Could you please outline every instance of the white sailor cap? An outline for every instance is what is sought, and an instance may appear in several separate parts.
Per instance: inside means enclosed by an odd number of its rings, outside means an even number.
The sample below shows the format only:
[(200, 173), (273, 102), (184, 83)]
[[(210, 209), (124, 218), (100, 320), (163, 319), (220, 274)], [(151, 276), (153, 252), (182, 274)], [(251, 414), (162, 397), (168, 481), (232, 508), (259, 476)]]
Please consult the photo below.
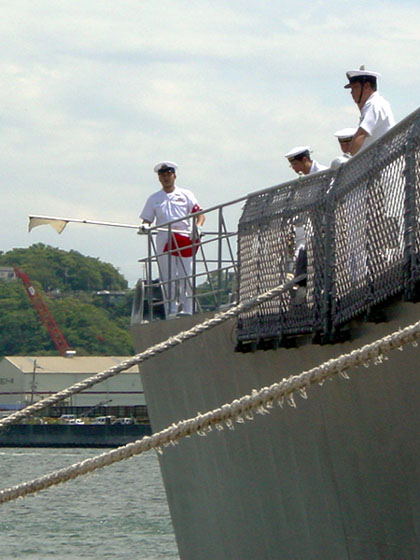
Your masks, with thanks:
[(310, 146), (297, 146), (299, 147), (295, 147), (288, 152), (288, 153), (284, 154), (287, 159), (291, 160), (299, 156), (308, 155), (309, 155), (310, 151), (311, 151)]
[(178, 166), (175, 162), (169, 161), (163, 161), (156, 164), (153, 169), (157, 173), (162, 170), (170, 170), (175, 172)]
[(347, 140), (352, 139), (357, 130), (356, 128), (346, 128), (338, 130), (334, 134), (334, 136), (339, 140)]
[(355, 82), (360, 81), (364, 78), (370, 78), (376, 79), (381, 77), (381, 74), (377, 72), (369, 71), (365, 69), (364, 64), (357, 70), (351, 70), (345, 73), (349, 81), (350, 82), (343, 87), (346, 88), (350, 88), (351, 84)]

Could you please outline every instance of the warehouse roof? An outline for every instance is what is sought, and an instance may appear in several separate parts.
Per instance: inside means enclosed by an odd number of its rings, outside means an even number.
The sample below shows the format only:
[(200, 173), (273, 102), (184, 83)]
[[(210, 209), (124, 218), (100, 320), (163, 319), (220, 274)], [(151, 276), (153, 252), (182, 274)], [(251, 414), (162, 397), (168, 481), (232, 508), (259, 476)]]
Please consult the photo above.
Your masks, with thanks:
[[(95, 373), (103, 371), (115, 366), (121, 362), (130, 358), (127, 356), (76, 356), (72, 357), (50, 356), (5, 356), (4, 359), (19, 369), (24, 373), (33, 373), (34, 363), (36, 361), (37, 370), (43, 373), (69, 373), (73, 374), (82, 373)], [(138, 373), (138, 366), (133, 366), (126, 372), (134, 373)]]

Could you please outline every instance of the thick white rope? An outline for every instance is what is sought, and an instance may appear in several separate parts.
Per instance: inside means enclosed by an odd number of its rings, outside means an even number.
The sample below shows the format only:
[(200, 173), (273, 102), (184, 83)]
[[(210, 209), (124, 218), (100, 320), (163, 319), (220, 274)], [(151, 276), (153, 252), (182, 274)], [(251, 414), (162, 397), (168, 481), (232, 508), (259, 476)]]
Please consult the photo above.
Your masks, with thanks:
[(239, 304), (223, 312), (217, 314), (212, 318), (183, 332), (169, 338), (165, 341), (150, 347), (144, 351), (102, 372), (98, 373), (21, 410), (9, 415), (0, 421), (0, 430), (10, 425), (17, 423), (25, 418), (32, 416), (36, 413), (63, 400), (68, 398), (110, 378), (163, 352), (201, 334), (206, 331), (211, 329), (249, 309), (265, 302), (291, 289), (302, 277), (298, 277), (248, 301)]
[(376, 365), (387, 359), (386, 354), (394, 349), (401, 349), (404, 345), (411, 343), (416, 346), (420, 335), (420, 321), (414, 324), (374, 342), (327, 362), (310, 370), (288, 378), (235, 400), (218, 408), (190, 419), (179, 422), (157, 433), (127, 445), (22, 484), (0, 491), (0, 504), (28, 495), (75, 478), (120, 461), (153, 449), (160, 451), (163, 446), (175, 444), (181, 439), (194, 434), (205, 435), (214, 426), (218, 429), (223, 429), (223, 423), (233, 430), (233, 420), (240, 422), (253, 419), (253, 412), (267, 415), (275, 402), (282, 406), (285, 399), (292, 406), (296, 406), (293, 395), (296, 392), (306, 399), (306, 388), (315, 383), (321, 384), (338, 373), (348, 379), (346, 371), (350, 368), (362, 365), (368, 366), (371, 361)]

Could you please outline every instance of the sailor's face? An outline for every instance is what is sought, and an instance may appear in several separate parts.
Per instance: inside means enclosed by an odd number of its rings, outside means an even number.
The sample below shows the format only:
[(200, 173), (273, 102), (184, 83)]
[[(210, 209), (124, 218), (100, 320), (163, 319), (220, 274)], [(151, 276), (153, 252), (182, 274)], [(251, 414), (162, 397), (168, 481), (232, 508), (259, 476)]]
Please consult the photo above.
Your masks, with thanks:
[(342, 152), (345, 153), (349, 152), (351, 142), (352, 138), (347, 138), (349, 139), (339, 139), (339, 142)]
[(358, 103), (359, 101), (362, 90), (362, 84), (359, 82), (355, 82), (350, 84), (350, 92), (355, 103)]
[(158, 172), (158, 177), (160, 182), (162, 186), (165, 191), (169, 190), (173, 190), (175, 184), (175, 180), (176, 176), (174, 172), (169, 170), (162, 170)]
[(305, 174), (305, 163), (303, 159), (298, 159), (294, 158), (289, 160), (290, 165), (293, 170), (299, 175)]

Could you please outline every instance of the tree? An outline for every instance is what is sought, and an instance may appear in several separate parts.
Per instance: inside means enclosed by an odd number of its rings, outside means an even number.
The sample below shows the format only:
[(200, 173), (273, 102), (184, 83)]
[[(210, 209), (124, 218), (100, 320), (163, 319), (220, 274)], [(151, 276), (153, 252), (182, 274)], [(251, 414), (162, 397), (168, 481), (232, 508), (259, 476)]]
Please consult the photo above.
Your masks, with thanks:
[(112, 264), (101, 262), (99, 259), (85, 256), (74, 250), (68, 252), (39, 243), (24, 249), (19, 248), (0, 254), (0, 266), (17, 266), (25, 271), (33, 281), (39, 281), (45, 291), (58, 290), (62, 292), (68, 291), (85, 290), (125, 290), (128, 285), (126, 280)]
[[(125, 355), (134, 353), (129, 333), (129, 323), (133, 291), (127, 289), (127, 283), (124, 277), (111, 265), (92, 258), (86, 257), (75, 251), (67, 252), (39, 244), (26, 249), (16, 249), (0, 254), (0, 266), (17, 266), (29, 274), (35, 288), (42, 297), (70, 345), (80, 355)], [(54, 355), (58, 353), (48, 333), (31, 303), (24, 287), (20, 280), (9, 282), (0, 281), (0, 355), (23, 355), (27, 354)], [(115, 301), (95, 295), (97, 290), (115, 290), (121, 293)]]

